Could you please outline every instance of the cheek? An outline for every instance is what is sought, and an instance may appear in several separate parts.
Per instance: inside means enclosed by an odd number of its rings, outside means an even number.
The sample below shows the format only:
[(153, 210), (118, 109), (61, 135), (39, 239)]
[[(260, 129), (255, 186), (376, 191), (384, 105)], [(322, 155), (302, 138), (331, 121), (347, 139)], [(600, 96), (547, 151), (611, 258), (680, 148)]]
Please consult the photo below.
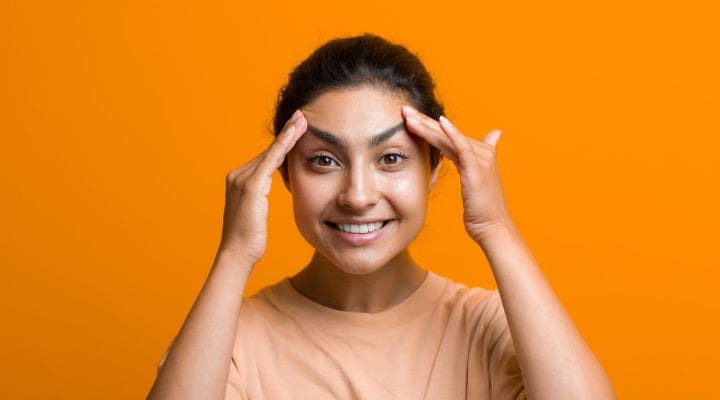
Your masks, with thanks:
[(314, 245), (316, 244), (317, 229), (316, 224), (320, 215), (322, 210), (322, 206), (318, 201), (317, 196), (313, 196), (312, 191), (308, 190), (308, 186), (298, 182), (292, 194), (292, 204), (294, 223), (301, 235), (310, 243)]
[(406, 215), (423, 214), (426, 208), (427, 202), (427, 194), (426, 184), (421, 173), (414, 173), (399, 177), (391, 177), (386, 180), (385, 185), (385, 193), (388, 200), (398, 212)]
[(387, 192), (392, 194), (396, 198), (401, 198), (406, 199), (407, 202), (415, 202), (422, 198), (422, 192), (417, 179), (390, 179), (387, 183)]
[(292, 194), (293, 201), (298, 204), (313, 209), (313, 205), (320, 202), (320, 200), (322, 193), (317, 192), (317, 185), (310, 180), (296, 176), (293, 181)]
[(327, 183), (320, 182), (312, 176), (301, 172), (294, 172), (299, 170), (295, 168), (295, 171), (290, 172), (291, 186), (291, 193), (296, 222), (299, 224), (310, 224), (315, 223), (322, 214), (328, 203), (331, 200), (329, 191), (318, 189), (325, 187)]

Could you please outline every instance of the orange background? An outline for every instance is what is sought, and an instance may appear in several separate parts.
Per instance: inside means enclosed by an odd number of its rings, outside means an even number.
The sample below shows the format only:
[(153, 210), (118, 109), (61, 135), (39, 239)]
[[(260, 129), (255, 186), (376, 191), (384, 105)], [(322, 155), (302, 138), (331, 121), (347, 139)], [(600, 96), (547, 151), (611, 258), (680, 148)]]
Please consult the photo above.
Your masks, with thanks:
[[(10, 1), (0, 6), (0, 171), (2, 182), (2, 278), (0, 282), (3, 310), (0, 398), (144, 399), (155, 377), (157, 363), (184, 320), (209, 271), (220, 238), (226, 173), (262, 151), (269, 142), (274, 99), (292, 68), (318, 46), (333, 37), (372, 32), (401, 43), (420, 56), (435, 79), (449, 118), (466, 134), (478, 138), (494, 127), (504, 130), (498, 146), (498, 161), (510, 211), (552, 286), (611, 378), (621, 399), (711, 398), (716, 392), (719, 326), (718, 195), (720, 104), (717, 8), (687, 0), (680, 6), (614, 0), (610, 2), (545, 1), (478, 3), (448, 1), (427, 3), (378, 1), (307, 3), (187, 1)], [(463, 232), (458, 175), (450, 164), (431, 201), (427, 225), (412, 248), (419, 261), (431, 270), (472, 286), (497, 287), (483, 253)], [(268, 253), (251, 275), (245, 296), (300, 270), (312, 253), (294, 226), (289, 196), (276, 173), (271, 191)]]

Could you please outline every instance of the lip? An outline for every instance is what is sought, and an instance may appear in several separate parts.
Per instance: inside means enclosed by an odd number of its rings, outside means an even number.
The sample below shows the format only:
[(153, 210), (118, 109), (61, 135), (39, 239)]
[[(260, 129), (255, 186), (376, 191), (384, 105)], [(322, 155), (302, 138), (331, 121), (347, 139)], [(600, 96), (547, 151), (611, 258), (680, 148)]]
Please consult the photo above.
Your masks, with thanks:
[(334, 227), (330, 226), (328, 222), (325, 222), (326, 227), (332, 231), (337, 237), (346, 243), (353, 246), (364, 246), (372, 243), (379, 239), (395, 222), (394, 218), (389, 220), (374, 220), (377, 221), (387, 221), (381, 228), (372, 232), (364, 233), (351, 233), (342, 231)]
[(387, 221), (393, 219), (391, 218), (376, 218), (372, 219), (348, 219), (332, 220), (327, 222), (331, 222), (335, 224), (352, 224), (356, 225), (367, 224), (377, 222), (382, 222)]

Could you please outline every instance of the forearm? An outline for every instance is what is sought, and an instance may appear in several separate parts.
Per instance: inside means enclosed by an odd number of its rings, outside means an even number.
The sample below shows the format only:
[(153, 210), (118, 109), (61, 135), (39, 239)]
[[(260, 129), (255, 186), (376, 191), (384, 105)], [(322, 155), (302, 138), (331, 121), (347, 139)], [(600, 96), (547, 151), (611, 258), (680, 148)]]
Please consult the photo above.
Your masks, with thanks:
[(172, 346), (149, 394), (147, 399), (223, 399), (228, 378), (230, 361), (238, 323), (238, 316), (245, 286), (253, 267), (236, 255), (225, 251), (218, 253), (209, 275)]
[(509, 223), (487, 234), (479, 243), (488, 259), (496, 281), (522, 372), (527, 396), (531, 400), (546, 399), (616, 399), (610, 380), (601, 365), (585, 342), (543, 275), (541, 270), (514, 224)]

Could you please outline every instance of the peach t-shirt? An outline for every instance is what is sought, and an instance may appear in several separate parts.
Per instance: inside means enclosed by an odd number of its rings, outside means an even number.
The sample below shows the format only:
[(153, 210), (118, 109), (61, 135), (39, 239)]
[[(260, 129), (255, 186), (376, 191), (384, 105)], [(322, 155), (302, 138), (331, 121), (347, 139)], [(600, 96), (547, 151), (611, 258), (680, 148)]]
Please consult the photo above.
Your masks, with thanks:
[(463, 285), (429, 271), (427, 277), (418, 289), (400, 303), (376, 314), (335, 310), (310, 300), (295, 289), (287, 277), (243, 300), (227, 385), (225, 400), (344, 399), (525, 399), (524, 383), (498, 291)]

